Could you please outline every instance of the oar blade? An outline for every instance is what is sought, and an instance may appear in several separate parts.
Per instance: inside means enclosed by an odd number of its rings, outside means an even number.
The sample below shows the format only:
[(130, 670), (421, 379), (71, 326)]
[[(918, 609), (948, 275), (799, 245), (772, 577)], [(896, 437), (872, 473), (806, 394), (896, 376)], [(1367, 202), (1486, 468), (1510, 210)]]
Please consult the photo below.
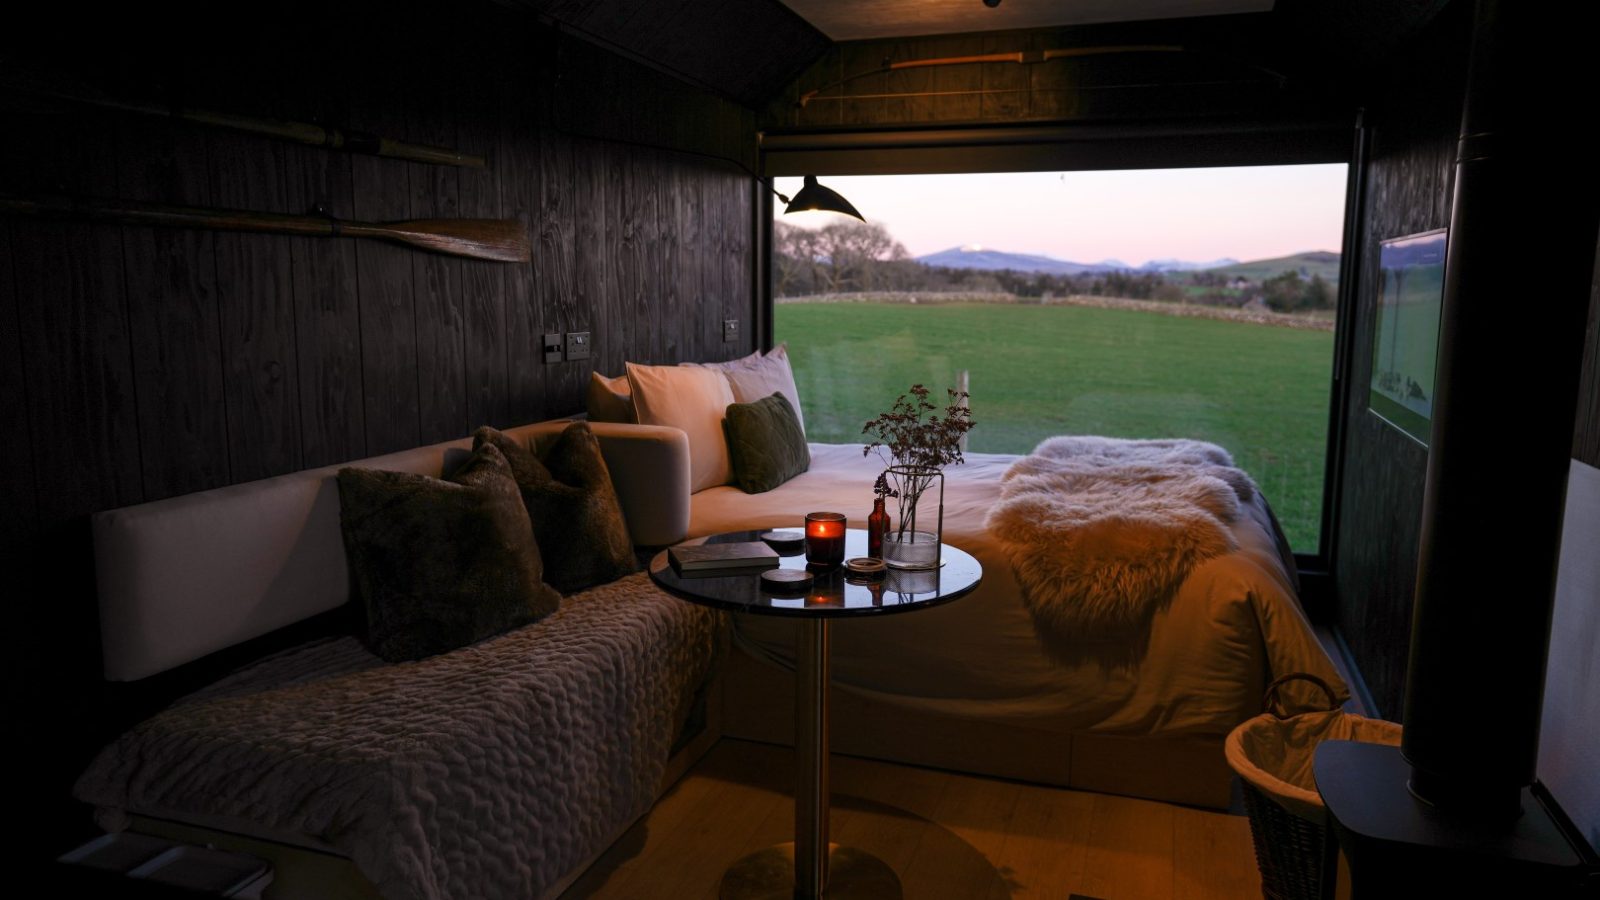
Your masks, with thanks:
[(371, 226), (376, 235), (442, 253), (471, 258), (505, 262), (529, 262), (531, 258), (531, 244), (526, 227), (517, 219), (431, 219), (384, 223)]

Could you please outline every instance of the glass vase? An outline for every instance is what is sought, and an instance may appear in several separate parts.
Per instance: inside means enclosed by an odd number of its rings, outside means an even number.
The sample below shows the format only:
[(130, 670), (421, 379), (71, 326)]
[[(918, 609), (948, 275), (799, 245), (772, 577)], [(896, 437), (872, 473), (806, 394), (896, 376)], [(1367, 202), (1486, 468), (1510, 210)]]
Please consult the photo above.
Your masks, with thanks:
[(899, 569), (936, 569), (941, 562), (944, 476), (941, 470), (926, 466), (898, 465), (887, 468), (885, 475), (891, 488), (898, 493), (897, 501), (898, 521), (885, 533), (883, 541), (883, 558), (886, 565)]

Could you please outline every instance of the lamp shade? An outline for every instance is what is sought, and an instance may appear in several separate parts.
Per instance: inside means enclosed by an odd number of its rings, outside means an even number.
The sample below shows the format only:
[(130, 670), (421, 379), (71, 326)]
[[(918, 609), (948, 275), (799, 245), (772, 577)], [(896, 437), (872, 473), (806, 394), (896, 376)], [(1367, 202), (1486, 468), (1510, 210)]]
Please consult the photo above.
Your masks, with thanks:
[(803, 211), (818, 210), (843, 213), (864, 221), (864, 217), (859, 213), (851, 203), (835, 191), (819, 184), (815, 176), (807, 175), (804, 179), (803, 186), (788, 203), (784, 210), (785, 214)]

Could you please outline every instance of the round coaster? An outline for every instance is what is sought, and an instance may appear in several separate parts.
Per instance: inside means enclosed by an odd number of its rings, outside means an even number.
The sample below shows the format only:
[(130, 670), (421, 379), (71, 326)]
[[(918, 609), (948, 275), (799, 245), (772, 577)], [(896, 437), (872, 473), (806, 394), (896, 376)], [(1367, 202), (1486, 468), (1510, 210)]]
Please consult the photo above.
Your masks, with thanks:
[(763, 533), (760, 536), (761, 540), (768, 544), (775, 552), (786, 555), (796, 554), (802, 551), (804, 546), (804, 537), (802, 531), (776, 530)]
[(796, 593), (806, 591), (812, 587), (815, 579), (811, 573), (805, 570), (780, 568), (763, 571), (760, 577), (762, 587), (772, 593)]
[(849, 575), (860, 578), (881, 577), (885, 574), (887, 568), (885, 563), (880, 559), (869, 557), (855, 557), (845, 561), (844, 566)]

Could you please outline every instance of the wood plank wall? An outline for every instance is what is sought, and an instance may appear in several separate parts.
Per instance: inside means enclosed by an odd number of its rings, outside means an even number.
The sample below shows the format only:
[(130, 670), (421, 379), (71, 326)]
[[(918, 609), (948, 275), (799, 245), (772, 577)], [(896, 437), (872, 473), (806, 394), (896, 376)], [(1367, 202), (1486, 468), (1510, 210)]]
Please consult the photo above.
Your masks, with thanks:
[[(1306, 98), (1252, 63), (1267, 45), (1267, 18), (1259, 16), (1224, 17), (840, 42), (808, 68), (762, 111), (762, 127), (784, 130), (845, 126), (878, 127), (938, 123), (1190, 118), (1235, 114), (1259, 116), (1302, 109)], [(989, 62), (881, 71), (885, 63), (987, 54), (1126, 44), (1182, 45), (1196, 52), (1127, 54), (1058, 59), (1029, 64)], [(799, 98), (812, 90), (819, 93), (802, 107)]]
[[(59, 805), (71, 778), (104, 736), (98, 707), (99, 650), (86, 521), (96, 511), (460, 437), (480, 424), (511, 425), (580, 411), (589, 371), (620, 372), (624, 359), (655, 363), (728, 358), (751, 351), (751, 327), (737, 344), (721, 341), (722, 319), (754, 320), (753, 181), (747, 171), (718, 157), (753, 165), (755, 113), (538, 25), (524, 12), (476, 4), (449, 12), (403, 7), (331, 8), (318, 30), (288, 19), (207, 50), (47, 48), (33, 71), (129, 95), (280, 118), (321, 121), (486, 154), (486, 169), (459, 169), (356, 156), (167, 122), (18, 102), (0, 104), (12, 123), (0, 161), (0, 192), (48, 192), (300, 213), (317, 204), (338, 217), (381, 220), (439, 216), (518, 217), (530, 231), (535, 250), (532, 264), (500, 264), (433, 255), (373, 242), (0, 219), (0, 520), (11, 622), (7, 693), (15, 724), (33, 739), (17, 772), (36, 771), (46, 799)], [(540, 334), (591, 330), (594, 360), (542, 365)]]
[(1572, 456), (1591, 466), (1600, 467), (1600, 235), (1597, 235), (1595, 274), (1591, 286), (1589, 310), (1575, 424)]
[(1398, 719), (1401, 713), (1428, 449), (1373, 414), (1368, 407), (1380, 240), (1449, 226), (1455, 151), (1466, 72), (1467, 16), (1454, 15), (1433, 24), (1429, 38), (1420, 44), (1431, 50), (1390, 74), (1388, 98), (1368, 111), (1373, 141), (1366, 179), (1365, 218), (1360, 227), (1361, 254), (1355, 307), (1344, 325), (1354, 331), (1344, 446), (1345, 466), (1333, 563), (1337, 610), (1336, 621), (1383, 716)]
[(499, 0), (559, 22), (562, 27), (642, 57), (693, 84), (711, 85), (734, 100), (754, 107), (764, 102), (829, 45), (827, 37), (779, 0), (702, 0), (698, 2), (664, 2), (657, 0)]
[[(1403, 55), (1411, 61), (1386, 73), (1379, 102), (1369, 110), (1374, 144), (1367, 176), (1366, 219), (1362, 224), (1362, 260), (1356, 309), (1348, 325), (1355, 330), (1344, 447), (1345, 463), (1334, 566), (1338, 628), (1347, 642), (1381, 715), (1398, 721), (1402, 712), (1428, 450), (1372, 414), (1367, 406), (1379, 240), (1449, 226), (1454, 162), (1465, 81), (1469, 10), (1452, 7), (1420, 40), (1420, 53)], [(1600, 271), (1598, 266), (1591, 295), (1583, 374), (1574, 422), (1573, 457), (1600, 466)]]

